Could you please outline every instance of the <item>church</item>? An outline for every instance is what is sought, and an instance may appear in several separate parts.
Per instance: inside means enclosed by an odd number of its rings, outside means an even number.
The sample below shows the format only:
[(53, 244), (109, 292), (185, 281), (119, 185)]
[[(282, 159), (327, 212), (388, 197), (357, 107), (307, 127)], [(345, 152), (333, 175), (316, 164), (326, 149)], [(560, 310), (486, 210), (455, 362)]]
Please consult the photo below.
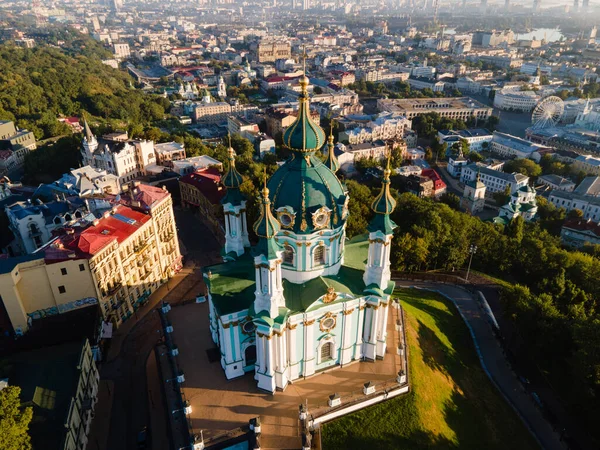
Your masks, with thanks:
[[(300, 81), (299, 109), (296, 121), (284, 131), (283, 142), (292, 155), (264, 185), (260, 198), (260, 215), (253, 227), (259, 243), (250, 247), (246, 214), (246, 200), (239, 190), (243, 179), (235, 167), (235, 152), (230, 147), (228, 169), (224, 177), (226, 194), (222, 201), (225, 221), (226, 235), (224, 263), (204, 268), (204, 279), (208, 288), (209, 318), (212, 338), (220, 350), (220, 362), (228, 380), (252, 372), (260, 389), (271, 393), (285, 389), (290, 382), (357, 361), (382, 359), (386, 352), (387, 324), (394, 284), (390, 279), (390, 248), (395, 225), (390, 216), (396, 205), (390, 193), (390, 169), (385, 169), (381, 191), (371, 206), (375, 214), (368, 228), (369, 234), (352, 240), (346, 238), (349, 198), (347, 190), (336, 174), (339, 164), (335, 157), (333, 135), (327, 141), (324, 131), (311, 119), (308, 90), (309, 80), (305, 75)], [(324, 162), (316, 156), (326, 143), (330, 150)]]

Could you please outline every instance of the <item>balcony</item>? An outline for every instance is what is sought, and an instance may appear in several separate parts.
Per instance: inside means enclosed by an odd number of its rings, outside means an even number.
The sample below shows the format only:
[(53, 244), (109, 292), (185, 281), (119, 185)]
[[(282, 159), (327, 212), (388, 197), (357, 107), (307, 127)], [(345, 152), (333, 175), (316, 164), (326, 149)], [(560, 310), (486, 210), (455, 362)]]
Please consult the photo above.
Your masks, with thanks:
[(152, 274), (152, 271), (149, 271), (145, 273), (140, 277), (140, 280), (144, 281), (145, 280)]
[(122, 287), (122, 284), (123, 283), (119, 282), (110, 287), (106, 286), (108, 287), (103, 291), (104, 294), (108, 296), (113, 295)]
[(143, 252), (149, 248), (150, 244), (148, 241), (138, 245), (134, 246), (134, 252), (138, 254), (142, 253)]
[(142, 258), (143, 259), (138, 259), (137, 264), (138, 267), (142, 267), (143, 266), (151, 260), (151, 256), (149, 253), (148, 255)]
[(166, 242), (170, 241), (174, 237), (174, 233), (171, 231), (170, 231), (165, 234), (161, 236), (161, 240), (162, 242)]

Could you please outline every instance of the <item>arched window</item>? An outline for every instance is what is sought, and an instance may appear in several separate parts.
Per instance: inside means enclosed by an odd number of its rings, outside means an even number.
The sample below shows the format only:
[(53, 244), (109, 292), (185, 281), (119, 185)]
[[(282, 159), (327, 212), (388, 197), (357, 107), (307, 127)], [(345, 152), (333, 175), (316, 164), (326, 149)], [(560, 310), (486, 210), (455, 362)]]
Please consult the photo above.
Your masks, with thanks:
[(80, 211), (76, 211), (75, 213), (75, 217), (78, 219), (82, 217), (82, 215)]
[(295, 253), (294, 250), (289, 244), (285, 244), (284, 250), (283, 253), (283, 264), (294, 266)]
[(316, 246), (313, 256), (313, 260), (314, 266), (323, 265), (325, 264), (325, 246), (321, 244), (317, 247)]
[(54, 224), (58, 225), (61, 224), (61, 220), (60, 217), (55, 217), (54, 222)]
[(72, 220), (72, 216), (69, 214), (67, 214), (63, 217), (66, 219), (64, 220), (68, 222)]
[(40, 234), (40, 232), (39, 228), (35, 223), (31, 223), (29, 226), (31, 234), (34, 235)]
[(321, 362), (327, 361), (328, 360), (333, 359), (333, 342), (329, 342), (324, 344), (321, 346), (320, 356)]

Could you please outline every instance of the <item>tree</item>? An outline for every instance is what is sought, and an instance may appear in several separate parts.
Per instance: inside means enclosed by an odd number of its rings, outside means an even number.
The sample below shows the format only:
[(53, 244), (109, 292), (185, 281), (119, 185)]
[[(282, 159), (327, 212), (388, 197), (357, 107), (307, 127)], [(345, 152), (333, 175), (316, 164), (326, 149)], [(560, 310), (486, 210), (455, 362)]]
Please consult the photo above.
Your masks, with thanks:
[(498, 206), (502, 206), (506, 204), (510, 201), (511, 191), (510, 186), (507, 185), (504, 190), (503, 192), (497, 192), (493, 193), (493, 196)]
[(472, 162), (479, 162), (484, 160), (484, 157), (480, 154), (474, 151), (469, 151), (465, 156), (466, 158)]
[(536, 177), (542, 174), (542, 169), (540, 165), (529, 159), (516, 159), (505, 162), (503, 170), (507, 173), (512, 173), (516, 172), (520, 173), (529, 177)]
[(319, 86), (315, 86), (313, 89), (314, 94), (318, 95), (323, 93), (323, 91), (321, 87)]
[(497, 128), (500, 121), (500, 117), (492, 115), (487, 119), (485, 127), (490, 131), (495, 131)]
[(429, 161), (430, 163), (433, 159), (433, 153), (431, 147), (426, 147), (425, 150), (425, 160)]
[(373, 214), (370, 208), (374, 198), (369, 188), (353, 180), (347, 180), (346, 185), (348, 189), (350, 198), (349, 206), (350, 214), (347, 221), (346, 232), (349, 238), (366, 233), (369, 222)]
[(456, 194), (452, 193), (445, 193), (440, 196), (440, 200), (441, 202), (446, 204), (455, 210), (460, 210), (460, 199)]
[(20, 397), (21, 389), (17, 386), (8, 386), (0, 391), (0, 448), (4, 450), (28, 450), (32, 448), (28, 431), (29, 425), (33, 415), (32, 407), (20, 408)]
[(579, 209), (571, 209), (567, 214), (567, 218), (572, 220), (576, 220), (581, 219), (584, 217), (583, 211)]

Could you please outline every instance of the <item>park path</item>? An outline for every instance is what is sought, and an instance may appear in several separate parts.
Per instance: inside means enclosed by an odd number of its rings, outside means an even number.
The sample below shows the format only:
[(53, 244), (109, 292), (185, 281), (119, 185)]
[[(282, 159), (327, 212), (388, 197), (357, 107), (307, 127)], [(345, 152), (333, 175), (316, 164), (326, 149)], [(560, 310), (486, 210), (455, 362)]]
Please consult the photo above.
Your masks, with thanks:
[(465, 289), (457, 286), (437, 283), (396, 280), (397, 286), (406, 287), (413, 287), (436, 291), (453, 301), (469, 327), (471, 331), (479, 357), (485, 371), (504, 397), (515, 410), (541, 446), (548, 450), (566, 450), (567, 447), (558, 434), (544, 417), (542, 413), (525, 390), (510, 366), (499, 343), (481, 310), (475, 297)]

